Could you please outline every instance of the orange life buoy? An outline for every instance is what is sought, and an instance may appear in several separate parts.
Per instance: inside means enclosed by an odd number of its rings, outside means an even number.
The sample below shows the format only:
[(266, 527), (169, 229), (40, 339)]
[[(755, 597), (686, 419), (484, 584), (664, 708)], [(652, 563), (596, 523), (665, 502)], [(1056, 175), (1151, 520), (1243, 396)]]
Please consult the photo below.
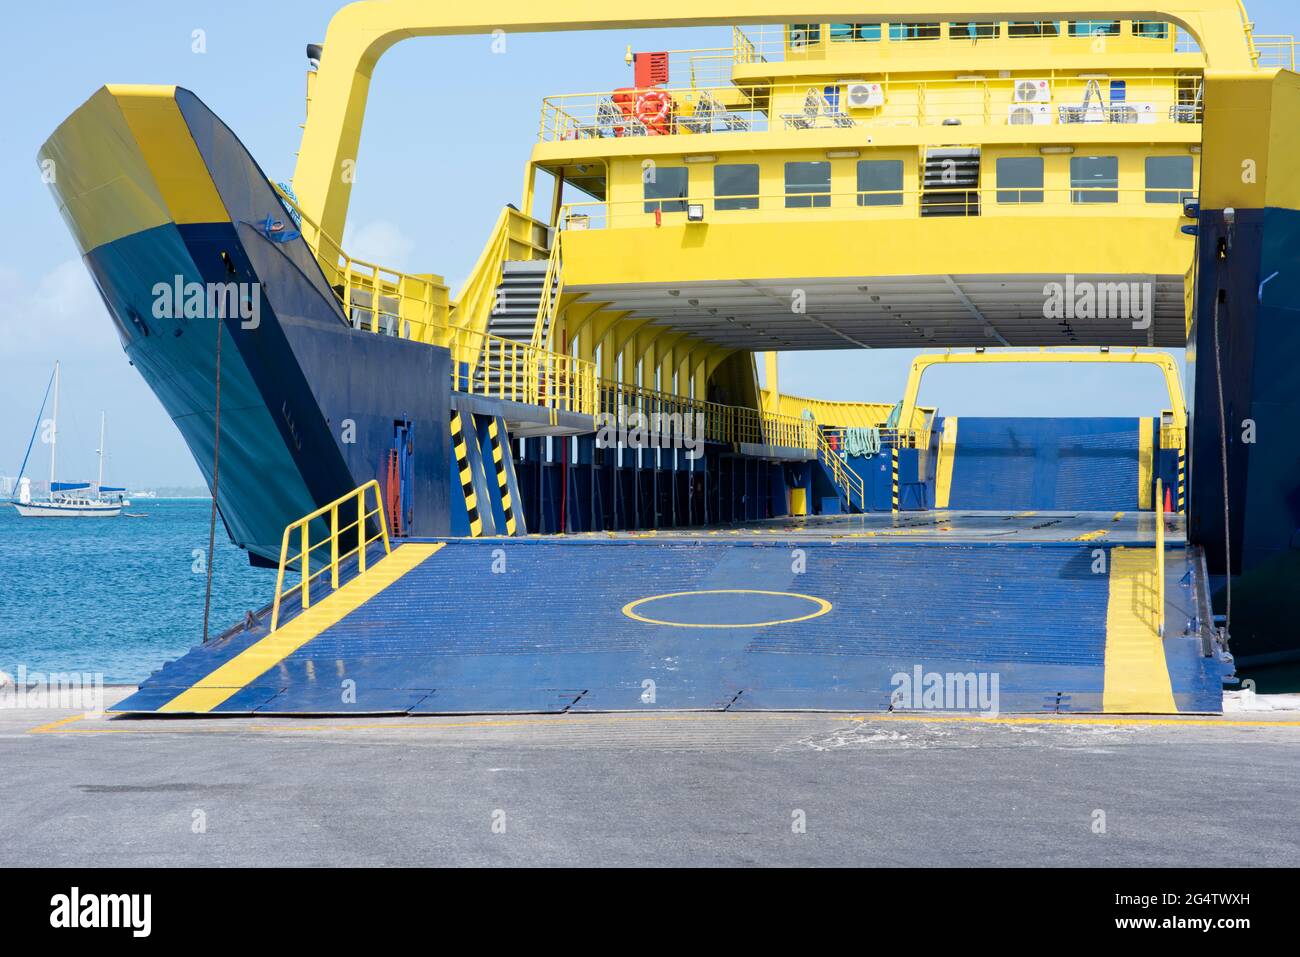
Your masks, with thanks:
[(651, 134), (668, 134), (673, 108), (673, 101), (670, 95), (663, 90), (651, 89), (640, 93), (637, 97), (634, 113)]

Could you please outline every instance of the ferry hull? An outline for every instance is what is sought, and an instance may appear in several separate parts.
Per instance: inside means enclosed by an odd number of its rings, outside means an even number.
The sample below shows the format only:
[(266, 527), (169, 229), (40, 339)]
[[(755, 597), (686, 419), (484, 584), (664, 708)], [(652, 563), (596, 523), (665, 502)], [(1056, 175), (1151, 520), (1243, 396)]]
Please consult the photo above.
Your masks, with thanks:
[[(228, 534), (257, 563), (278, 561), (285, 525), (366, 481), (383, 477), (396, 419), (411, 421), (419, 446), (412, 531), (446, 534), (446, 423), (450, 405), (449, 358), (446, 350), (351, 328), (303, 239), (292, 238), (292, 223), (264, 174), (229, 129), (188, 91), (171, 87), (105, 87), (73, 114), (46, 143), (40, 155), (58, 170), (54, 191), (129, 357), (168, 411), (215, 495)], [(235, 283), (241, 309), (209, 316), (191, 314), (174, 291)], [(220, 356), (220, 456), (217, 460), (218, 351)], [(286, 236), (271, 234), (267, 220), (289, 224)]]

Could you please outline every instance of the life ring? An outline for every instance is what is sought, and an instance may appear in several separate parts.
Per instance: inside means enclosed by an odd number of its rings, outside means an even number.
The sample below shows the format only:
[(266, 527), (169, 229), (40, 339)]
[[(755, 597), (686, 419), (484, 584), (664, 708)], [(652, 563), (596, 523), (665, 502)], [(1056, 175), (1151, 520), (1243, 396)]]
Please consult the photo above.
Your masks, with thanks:
[(634, 110), (635, 116), (652, 134), (665, 134), (669, 131), (670, 121), (673, 110), (673, 100), (667, 92), (655, 88), (640, 93), (637, 97)]

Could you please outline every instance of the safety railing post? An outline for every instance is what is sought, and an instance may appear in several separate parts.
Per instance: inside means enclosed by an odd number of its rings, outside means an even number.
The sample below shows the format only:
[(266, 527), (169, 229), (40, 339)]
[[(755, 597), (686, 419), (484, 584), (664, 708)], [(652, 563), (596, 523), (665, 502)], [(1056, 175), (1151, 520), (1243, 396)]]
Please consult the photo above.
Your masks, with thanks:
[(311, 578), (310, 573), (309, 522), (304, 522), (301, 529), (301, 606), (304, 611), (310, 606), (310, 590)]
[[(366, 533), (365, 528), (366, 514), (364, 486), (357, 495), (357, 532), (358, 574), (364, 574), (366, 570)], [(380, 505), (379, 509), (382, 522), (382, 509)]]
[(337, 504), (333, 504), (330, 511), (331, 545), (331, 582), (334, 589), (339, 588), (339, 574), (338, 567), (339, 563), (338, 544), (339, 537)]

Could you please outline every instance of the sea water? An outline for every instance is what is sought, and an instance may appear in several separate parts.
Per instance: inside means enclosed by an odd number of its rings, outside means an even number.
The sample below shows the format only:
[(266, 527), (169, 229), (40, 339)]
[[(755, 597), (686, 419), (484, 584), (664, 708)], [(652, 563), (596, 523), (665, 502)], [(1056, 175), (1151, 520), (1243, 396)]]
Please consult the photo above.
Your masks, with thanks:
[[(0, 503), (0, 669), (13, 676), (22, 664), (28, 672), (80, 672), (102, 674), (105, 683), (135, 683), (202, 641), (202, 632), (210, 504), (208, 499), (152, 500), (137, 500), (124, 511), (145, 514), (140, 518), (21, 518), (10, 505)], [(210, 632), (214, 635), (243, 620), (246, 611), (260, 609), (273, 598), (276, 570), (250, 567), (247, 553), (230, 543), (219, 516), (215, 536)]]

